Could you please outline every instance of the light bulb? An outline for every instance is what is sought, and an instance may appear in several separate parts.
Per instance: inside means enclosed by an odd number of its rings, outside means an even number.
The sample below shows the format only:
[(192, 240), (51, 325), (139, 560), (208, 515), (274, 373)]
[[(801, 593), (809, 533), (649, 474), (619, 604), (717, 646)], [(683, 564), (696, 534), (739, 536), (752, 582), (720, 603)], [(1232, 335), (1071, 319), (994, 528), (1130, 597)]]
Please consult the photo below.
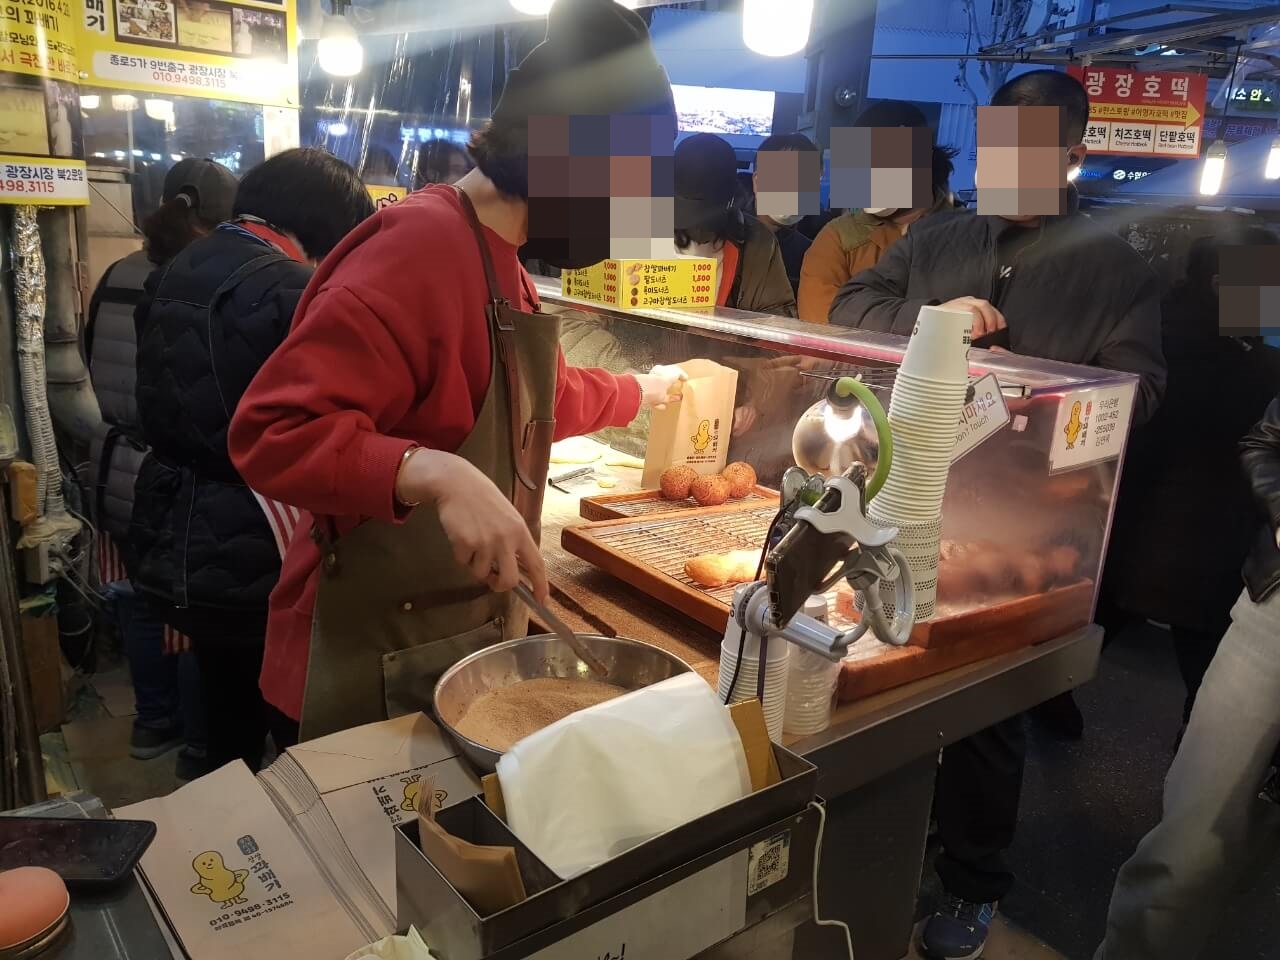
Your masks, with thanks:
[(364, 53), (363, 48), (353, 27), (345, 18), (340, 16), (326, 18), (317, 49), (319, 64), (326, 73), (338, 77), (350, 77), (359, 74), (363, 67)]
[(520, 13), (532, 16), (544, 16), (548, 14), (554, 0), (509, 0), (513, 9)]
[(83, 95), (80, 99), (80, 105), (83, 110), (91, 110), (98, 109), (101, 104), (101, 99), (100, 95)]
[(341, 137), (349, 134), (349, 125), (343, 121), (339, 120), (329, 122), (326, 129), (328, 135), (336, 137)]
[(1068, 182), (1073, 182), (1078, 179), (1081, 173), (1082, 167), (1081, 165), (1076, 165), (1069, 168), (1067, 174), (1067, 178)]
[(1272, 142), (1264, 170), (1264, 175), (1265, 179), (1272, 180), (1280, 179), (1280, 136), (1277, 136)]
[(168, 120), (174, 116), (174, 105), (173, 101), (165, 99), (155, 99), (149, 98), (144, 101), (145, 113), (149, 118), (160, 121)]
[(111, 96), (111, 102), (113, 110), (120, 112), (131, 112), (138, 108), (138, 98), (130, 94), (118, 94)]
[(791, 55), (803, 50), (808, 42), (814, 6), (813, 0), (745, 0), (743, 7), (743, 42), (749, 49), (764, 56), (779, 57)]
[(1221, 187), (1224, 174), (1227, 156), (1227, 148), (1223, 139), (1217, 139), (1208, 148), (1202, 169), (1199, 191), (1201, 195), (1211, 196), (1217, 194)]

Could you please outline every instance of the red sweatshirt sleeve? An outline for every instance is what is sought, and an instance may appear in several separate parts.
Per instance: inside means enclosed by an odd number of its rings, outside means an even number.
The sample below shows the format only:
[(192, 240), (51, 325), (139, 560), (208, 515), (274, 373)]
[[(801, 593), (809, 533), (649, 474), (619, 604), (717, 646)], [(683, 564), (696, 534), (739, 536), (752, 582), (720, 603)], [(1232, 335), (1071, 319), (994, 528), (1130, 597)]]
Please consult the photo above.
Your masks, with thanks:
[(346, 287), (323, 289), (310, 300), (288, 337), (263, 366), (242, 399), (230, 428), (229, 445), (232, 458), (248, 485), (261, 494), (319, 515), (354, 515), (395, 520), (394, 485), (403, 454), (412, 444), (385, 434), (403, 419), (415, 401), (415, 377), (406, 358), (406, 351), (386, 324)]
[(617, 375), (602, 369), (570, 367), (560, 353), (556, 391), (556, 421), (555, 440), (592, 433), (609, 426), (625, 427), (638, 416), (642, 396), (638, 381), (631, 375)]

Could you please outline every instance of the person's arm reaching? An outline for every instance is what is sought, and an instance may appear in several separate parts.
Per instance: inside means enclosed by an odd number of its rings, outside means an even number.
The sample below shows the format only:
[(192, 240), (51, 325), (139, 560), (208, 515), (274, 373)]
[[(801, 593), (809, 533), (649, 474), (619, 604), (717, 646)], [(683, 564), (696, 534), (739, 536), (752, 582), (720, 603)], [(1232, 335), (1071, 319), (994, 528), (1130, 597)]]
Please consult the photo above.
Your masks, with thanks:
[(1154, 415), (1164, 395), (1167, 373), (1162, 344), (1162, 325), (1158, 285), (1155, 275), (1143, 265), (1147, 274), (1136, 296), (1091, 363), (1104, 368), (1137, 374), (1141, 378), (1135, 396), (1133, 426), (1142, 425)]
[(934, 302), (923, 298), (908, 299), (906, 295), (911, 269), (913, 236), (910, 232), (884, 253), (877, 265), (852, 276), (836, 295), (832, 303), (829, 320), (832, 324), (903, 335), (911, 334), (921, 306)]
[(1280, 395), (1271, 402), (1262, 419), (1241, 441), (1241, 459), (1256, 502), (1265, 512), (1280, 547)]

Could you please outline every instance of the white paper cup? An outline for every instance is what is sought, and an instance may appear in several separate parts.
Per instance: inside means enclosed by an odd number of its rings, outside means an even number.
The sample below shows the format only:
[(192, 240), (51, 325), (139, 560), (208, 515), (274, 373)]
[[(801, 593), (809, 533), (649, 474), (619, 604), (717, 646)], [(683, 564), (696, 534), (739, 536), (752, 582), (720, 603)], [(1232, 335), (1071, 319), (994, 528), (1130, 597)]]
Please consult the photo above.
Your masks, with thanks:
[(911, 375), (940, 380), (965, 380), (968, 375), (967, 358), (971, 340), (973, 318), (971, 311), (925, 305), (920, 308), (915, 326), (901, 365), (901, 370)]

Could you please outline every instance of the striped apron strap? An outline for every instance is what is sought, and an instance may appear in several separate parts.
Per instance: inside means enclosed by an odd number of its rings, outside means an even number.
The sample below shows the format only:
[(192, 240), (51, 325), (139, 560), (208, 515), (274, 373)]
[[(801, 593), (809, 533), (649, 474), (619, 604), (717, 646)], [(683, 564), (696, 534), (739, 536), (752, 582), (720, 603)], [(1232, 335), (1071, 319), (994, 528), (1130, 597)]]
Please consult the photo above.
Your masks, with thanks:
[(253, 491), (254, 496), (263, 512), (274, 538), (283, 562), (288, 547), (301, 521), (301, 511), (294, 507), (267, 498)]

